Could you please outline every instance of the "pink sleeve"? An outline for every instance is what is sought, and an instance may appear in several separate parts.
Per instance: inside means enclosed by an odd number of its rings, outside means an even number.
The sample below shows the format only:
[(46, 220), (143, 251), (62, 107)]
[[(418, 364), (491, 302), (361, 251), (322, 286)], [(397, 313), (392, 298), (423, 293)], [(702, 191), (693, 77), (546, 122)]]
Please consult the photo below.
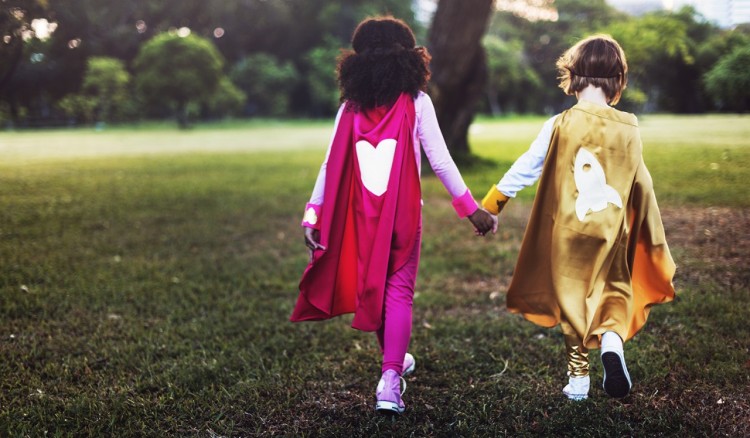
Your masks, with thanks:
[(432, 169), (453, 198), (453, 206), (460, 217), (465, 217), (475, 212), (478, 207), (449, 152), (438, 123), (434, 107), (428, 95), (421, 92), (415, 103), (419, 114), (417, 132), (419, 140)]

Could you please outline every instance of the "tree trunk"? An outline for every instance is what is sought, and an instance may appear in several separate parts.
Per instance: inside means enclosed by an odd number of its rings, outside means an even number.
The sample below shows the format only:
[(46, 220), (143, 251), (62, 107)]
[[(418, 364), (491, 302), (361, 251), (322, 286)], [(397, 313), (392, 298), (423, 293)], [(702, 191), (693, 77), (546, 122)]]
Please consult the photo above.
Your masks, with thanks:
[(190, 127), (189, 120), (189, 111), (187, 102), (177, 102), (177, 109), (176, 113), (179, 129), (187, 129)]
[(487, 92), (487, 100), (490, 107), (491, 114), (496, 117), (502, 115), (502, 108), (499, 101), (498, 97), (498, 93), (493, 86), (489, 86)]
[(474, 116), (477, 104), (482, 97), (487, 78), (486, 57), (481, 41), (486, 29), (494, 4), (494, 0), (440, 0), (433, 21), (429, 34), (429, 48), (433, 57), (431, 65), (432, 75), (430, 93), (434, 103), (439, 123), (447, 144), (455, 159), (461, 160), (469, 157), (468, 130)]
[(3, 54), (2, 58), (4, 64), (0, 73), (0, 91), (5, 90), (8, 83), (13, 76), (17, 67), (21, 60), (23, 51), (23, 43), (20, 37), (12, 37), (11, 42), (2, 49), (10, 54)]

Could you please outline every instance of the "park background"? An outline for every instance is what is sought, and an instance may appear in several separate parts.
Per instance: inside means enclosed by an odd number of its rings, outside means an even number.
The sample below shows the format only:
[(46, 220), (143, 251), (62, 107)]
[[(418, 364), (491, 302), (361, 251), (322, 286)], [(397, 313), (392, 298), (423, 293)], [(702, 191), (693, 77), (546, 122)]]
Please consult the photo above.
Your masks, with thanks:
[[(601, 435), (742, 436), (750, 435), (750, 243), (750, 196), (743, 184), (750, 175), (750, 121), (744, 113), (750, 105), (750, 28), (745, 24), (716, 24), (691, 7), (629, 15), (602, 1), (557, 0), (441, 2), (282, 0), (183, 1), (8, 0), (2, 3), (0, 67), (0, 293), (0, 436), (342, 436)], [(640, 116), (645, 160), (652, 174), (678, 272), (676, 302), (655, 308), (645, 329), (626, 347), (635, 388), (625, 400), (609, 400), (595, 384), (588, 401), (570, 404), (559, 392), (565, 379), (561, 333), (539, 328), (504, 310), (504, 298), (535, 189), (529, 188), (502, 213), (500, 233), (485, 240), (474, 239), (469, 224), (454, 217), (446, 190), (426, 171), (423, 256), (418, 280), (412, 348), (418, 367), (406, 393), (407, 413), (397, 420), (373, 415), (374, 387), (380, 374), (377, 347), (371, 336), (348, 328), (350, 317), (314, 324), (288, 324), (306, 254), (298, 224), (330, 136), (338, 98), (333, 67), (360, 19), (385, 12), (406, 20), (433, 55), (431, 92), (447, 142), (474, 194), (482, 194), (530, 144), (546, 117), (573, 103), (556, 88), (554, 60), (582, 35), (607, 32), (622, 42), (631, 66), (629, 86), (619, 107)], [(602, 377), (594, 361), (593, 382)]]

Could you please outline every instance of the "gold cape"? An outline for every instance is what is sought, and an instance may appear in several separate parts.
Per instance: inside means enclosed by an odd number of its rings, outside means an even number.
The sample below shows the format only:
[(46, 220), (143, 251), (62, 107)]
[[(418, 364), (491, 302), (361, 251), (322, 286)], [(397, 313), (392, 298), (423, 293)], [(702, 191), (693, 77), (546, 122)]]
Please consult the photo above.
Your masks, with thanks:
[[(538, 188), (514, 273), (507, 295), (507, 308), (541, 326), (552, 327), (565, 319), (588, 348), (599, 348), (599, 336), (609, 329), (619, 334), (623, 340), (629, 339), (644, 325), (651, 305), (672, 301), (675, 293), (672, 282), (675, 266), (668, 247), (650, 175), (642, 159), (642, 147), (636, 117), (628, 113), (582, 101), (557, 117)], [(576, 212), (576, 201), (581, 196), (574, 177), (576, 158), (581, 148), (593, 154), (603, 170), (607, 183), (620, 195), (622, 208), (610, 202), (603, 210), (589, 209), (581, 221)]]

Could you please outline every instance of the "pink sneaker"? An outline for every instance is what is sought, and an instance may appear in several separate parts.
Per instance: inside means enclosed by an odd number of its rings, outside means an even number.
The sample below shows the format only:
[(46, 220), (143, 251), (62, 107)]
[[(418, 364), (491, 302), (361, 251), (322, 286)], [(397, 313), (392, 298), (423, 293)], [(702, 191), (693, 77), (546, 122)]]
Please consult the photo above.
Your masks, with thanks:
[[(390, 369), (383, 373), (376, 390), (377, 403), (375, 409), (381, 413), (393, 413), (400, 414), (404, 412), (405, 406), (401, 397), (406, 388), (406, 381), (394, 371)], [(404, 391), (400, 390), (402, 381), (404, 386)]]
[(406, 353), (405, 356), (402, 368), (402, 377), (409, 375), (414, 372), (415, 368), (415, 360), (412, 354)]

